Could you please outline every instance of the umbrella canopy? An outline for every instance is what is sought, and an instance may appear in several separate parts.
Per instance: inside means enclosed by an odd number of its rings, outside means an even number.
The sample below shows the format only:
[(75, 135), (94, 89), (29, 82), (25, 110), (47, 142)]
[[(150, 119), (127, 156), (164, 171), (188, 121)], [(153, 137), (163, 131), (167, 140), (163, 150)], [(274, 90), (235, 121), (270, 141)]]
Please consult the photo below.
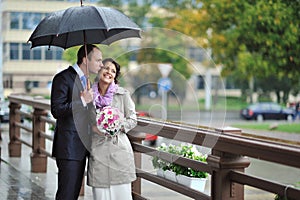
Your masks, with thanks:
[(141, 30), (136, 23), (135, 23), (124, 14), (117, 10), (112, 8), (106, 7), (84, 6), (78, 7), (71, 7), (65, 10), (57, 11), (52, 13), (41, 21), (33, 32), (28, 41), (32, 43), (31, 49), (38, 46), (57, 46), (66, 49), (73, 46), (88, 44), (103, 44), (108, 45), (118, 40), (134, 37), (140, 37)]

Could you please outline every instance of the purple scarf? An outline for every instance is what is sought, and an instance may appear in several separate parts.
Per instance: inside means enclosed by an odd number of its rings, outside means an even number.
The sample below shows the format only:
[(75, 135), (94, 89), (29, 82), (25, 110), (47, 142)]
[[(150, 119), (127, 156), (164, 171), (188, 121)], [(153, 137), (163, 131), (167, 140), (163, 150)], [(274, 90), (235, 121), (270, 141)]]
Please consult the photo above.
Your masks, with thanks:
[(108, 89), (104, 96), (103, 96), (99, 93), (98, 86), (98, 82), (95, 82), (92, 87), (92, 88), (94, 95), (94, 104), (96, 107), (97, 108), (101, 108), (105, 106), (107, 106), (111, 104), (113, 99), (113, 96), (117, 90), (118, 86), (118, 85), (113, 82), (109, 85)]

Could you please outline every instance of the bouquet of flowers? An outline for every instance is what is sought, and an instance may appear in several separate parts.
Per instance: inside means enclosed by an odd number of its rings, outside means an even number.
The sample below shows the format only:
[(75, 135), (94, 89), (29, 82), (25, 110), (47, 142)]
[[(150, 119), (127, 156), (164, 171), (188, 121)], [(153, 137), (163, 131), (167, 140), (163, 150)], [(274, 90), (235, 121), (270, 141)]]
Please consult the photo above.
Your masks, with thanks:
[(110, 106), (106, 106), (101, 109), (97, 109), (96, 121), (97, 123), (97, 128), (107, 136), (113, 136), (120, 130), (122, 123), (121, 114), (119, 110)]

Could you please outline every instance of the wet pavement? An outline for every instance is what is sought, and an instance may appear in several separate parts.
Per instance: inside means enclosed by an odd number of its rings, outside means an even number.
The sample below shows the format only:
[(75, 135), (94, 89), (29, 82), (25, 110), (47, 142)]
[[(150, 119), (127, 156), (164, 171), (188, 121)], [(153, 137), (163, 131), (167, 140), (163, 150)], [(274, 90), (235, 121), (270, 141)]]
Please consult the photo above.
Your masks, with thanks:
[(43, 199), (54, 199), (50, 196), (46, 196), (45, 189), (34, 182), (12, 166), (8, 163), (2, 161), (1, 165), (0, 174), (1, 172), (0, 187), (1, 188), (0, 193), (1, 199), (7, 199), (11, 200), (20, 199), (30, 199), (34, 200)]
[[(30, 156), (31, 148), (30, 148), (22, 144), (22, 156), (19, 158), (8, 157), (8, 144), (9, 140), (8, 131), (8, 125), (2, 125), (2, 140), (0, 144), (1, 148), (0, 179), (0, 199), (19, 200), (35, 200), (54, 199), (57, 186), (57, 171), (54, 159), (48, 158), (47, 173), (32, 173), (30, 170)], [(172, 191), (147, 181), (142, 180), (142, 195), (147, 198), (153, 200), (186, 200), (191, 199)], [(270, 200), (274, 199), (274, 195), (260, 190), (245, 186), (245, 200)], [(142, 159), (143, 166), (142, 167), (144, 170), (151, 171), (153, 170), (151, 163), (151, 159), (147, 156), (143, 156)], [(92, 195), (91, 188), (85, 184), (85, 194), (78, 199), (83, 200), (92, 199)], [(255, 169), (250, 167), (248, 171), (251, 173), (259, 173), (266, 170)], [(209, 187), (210, 183), (208, 179), (205, 190), (205, 193), (209, 194), (210, 189)], [(46, 143), (47, 151), (52, 146)], [(264, 163), (260, 163), (260, 167), (264, 167), (268, 168), (268, 166), (264, 166)], [(297, 173), (300, 177), (300, 173), (297, 168)], [(285, 169), (288, 171), (291, 169)]]

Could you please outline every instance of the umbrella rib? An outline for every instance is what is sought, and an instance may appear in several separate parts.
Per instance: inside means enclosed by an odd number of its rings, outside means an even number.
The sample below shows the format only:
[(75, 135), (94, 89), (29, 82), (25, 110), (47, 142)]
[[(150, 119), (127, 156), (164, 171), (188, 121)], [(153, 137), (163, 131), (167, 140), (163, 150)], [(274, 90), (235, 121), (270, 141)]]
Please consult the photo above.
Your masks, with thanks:
[[(92, 6), (92, 8), (96, 10), (98, 12), (96, 12), (100, 18), (100, 20), (101, 18), (103, 22), (107, 31), (109, 31), (109, 28), (107, 24), (106, 25), (107, 18), (105, 14), (106, 13), (102, 11), (102, 8), (98, 8), (98, 10), (96, 7)], [(105, 20), (104, 21), (103, 16), (105, 16)], [(99, 13), (100, 12), (102, 13)]]
[(50, 50), (51, 45), (53, 42), (54, 37), (55, 36), (51, 35), (51, 39), (49, 45), (48, 46), (48, 50)]
[(69, 32), (68, 34), (67, 32), (66, 37), (64, 48), (65, 50), (67, 48), (67, 44), (69, 36)]

